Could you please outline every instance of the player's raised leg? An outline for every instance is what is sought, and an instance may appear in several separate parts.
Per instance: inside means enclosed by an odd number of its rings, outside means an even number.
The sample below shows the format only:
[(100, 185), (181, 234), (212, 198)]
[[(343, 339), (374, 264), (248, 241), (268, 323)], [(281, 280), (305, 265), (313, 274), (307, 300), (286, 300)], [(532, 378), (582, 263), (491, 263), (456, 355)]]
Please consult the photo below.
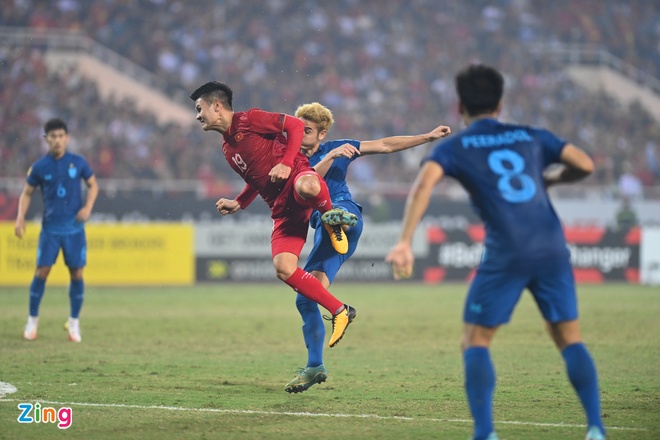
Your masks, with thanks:
[(349, 305), (346, 305), (340, 312), (336, 313), (330, 317), (324, 315), (323, 318), (331, 321), (333, 331), (328, 343), (328, 346), (332, 348), (342, 339), (347, 328), (357, 316), (357, 311)]
[[(362, 221), (346, 232), (350, 244), (348, 253), (342, 255), (337, 253), (332, 247), (329, 236), (320, 227), (320, 218), (315, 216), (315, 224), (314, 245), (307, 259), (304, 269), (318, 279), (325, 288), (329, 288), (341, 266), (355, 252), (362, 230)], [(302, 331), (308, 355), (307, 365), (303, 374), (298, 376), (284, 388), (291, 393), (293, 386), (299, 386), (301, 381), (305, 383), (311, 383), (307, 378), (314, 377), (311, 373), (315, 367), (323, 366), (323, 355), (325, 332), (325, 328), (322, 317), (317, 304), (298, 293), (296, 300), (296, 306), (301, 316), (303, 322)], [(311, 387), (313, 383), (301, 390), (303, 391)], [(327, 376), (327, 370), (323, 373)]]
[[(352, 307), (343, 303), (331, 294), (328, 290), (324, 288), (320, 281), (309, 273), (298, 267), (298, 255), (288, 252), (283, 252), (275, 255), (273, 261), (278, 278), (294, 289), (298, 293), (322, 306), (332, 314), (331, 318), (333, 331), (329, 341), (329, 346), (334, 347), (343, 336), (347, 328), (357, 315), (356, 310)], [(277, 244), (274, 240), (273, 244), (274, 250)], [(304, 238), (302, 242), (304, 245)]]
[(323, 178), (315, 172), (305, 172), (298, 175), (295, 182), (295, 193), (296, 199), (301, 205), (310, 207), (321, 212), (324, 226), (330, 236), (333, 247), (338, 253), (343, 254), (348, 253), (348, 241), (342, 225), (353, 226), (357, 225), (358, 218), (354, 214), (347, 212), (340, 208), (333, 208), (327, 185)]
[(348, 327), (357, 316), (357, 311), (352, 307), (340, 301), (324, 288), (320, 281), (304, 270), (295, 266), (295, 270), (291, 275), (287, 277), (289, 271), (283, 270), (285, 261), (290, 259), (291, 256), (295, 258), (295, 264), (297, 264), (297, 257), (291, 254), (281, 254), (276, 256), (274, 261), (278, 277), (300, 294), (326, 308), (333, 316), (326, 319), (332, 320), (332, 333), (328, 343), (329, 347), (334, 347), (343, 337)]
[(329, 225), (339, 225), (354, 226), (357, 224), (358, 220), (357, 216), (340, 208), (334, 208), (324, 213), (321, 218), (324, 224)]
[(357, 224), (358, 220), (357, 216), (340, 208), (334, 208), (323, 213), (321, 217), (322, 222), (325, 229), (329, 235), (334, 249), (340, 254), (347, 254), (349, 247), (348, 240), (345, 234), (345, 228), (354, 226)]

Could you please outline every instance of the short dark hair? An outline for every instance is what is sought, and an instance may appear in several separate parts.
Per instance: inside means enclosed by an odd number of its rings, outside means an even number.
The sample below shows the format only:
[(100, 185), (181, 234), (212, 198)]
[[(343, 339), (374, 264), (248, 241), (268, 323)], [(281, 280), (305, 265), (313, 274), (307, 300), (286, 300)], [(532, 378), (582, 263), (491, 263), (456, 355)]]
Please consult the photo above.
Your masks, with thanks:
[(197, 88), (189, 97), (194, 101), (201, 97), (206, 101), (210, 102), (217, 99), (225, 107), (231, 110), (232, 108), (233, 91), (230, 87), (223, 83), (218, 81), (212, 81), (204, 84)]
[(66, 123), (62, 120), (58, 118), (52, 118), (47, 121), (44, 125), (44, 133), (47, 134), (52, 131), (60, 129), (63, 129), (67, 134), (68, 132), (68, 128)]
[(495, 111), (502, 97), (504, 89), (504, 79), (501, 73), (492, 66), (481, 64), (474, 64), (465, 68), (458, 73), (455, 78), (455, 82), (456, 90), (462, 105), (465, 110), (470, 116), (474, 116)]

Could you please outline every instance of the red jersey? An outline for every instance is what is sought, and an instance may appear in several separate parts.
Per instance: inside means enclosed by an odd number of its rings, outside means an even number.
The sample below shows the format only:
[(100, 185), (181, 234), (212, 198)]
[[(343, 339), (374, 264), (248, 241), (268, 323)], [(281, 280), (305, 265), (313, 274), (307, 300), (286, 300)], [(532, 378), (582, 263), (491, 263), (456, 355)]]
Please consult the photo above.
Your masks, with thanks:
[(286, 118), (295, 118), (287, 114), (268, 112), (256, 108), (245, 112), (235, 112), (229, 129), (223, 134), (224, 140), (222, 149), (227, 161), (234, 171), (241, 175), (247, 184), (259, 193), (271, 209), (287, 181), (277, 182), (272, 182), (269, 173), (274, 166), (281, 163), (292, 168), (290, 179), (299, 172), (311, 168), (308, 159), (300, 151), (300, 146), (302, 139), (302, 128), (298, 136), (284, 136)]

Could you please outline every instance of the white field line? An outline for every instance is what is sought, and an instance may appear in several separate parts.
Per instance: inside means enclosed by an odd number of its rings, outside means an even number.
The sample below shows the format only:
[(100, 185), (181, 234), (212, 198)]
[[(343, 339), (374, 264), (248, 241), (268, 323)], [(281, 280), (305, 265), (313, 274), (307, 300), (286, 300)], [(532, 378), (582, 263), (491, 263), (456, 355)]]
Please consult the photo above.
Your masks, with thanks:
[(5, 395), (10, 394), (17, 392), (17, 391), (16, 387), (9, 383), (4, 382), (0, 381), (0, 399), (5, 397)]
[[(287, 416), (298, 417), (320, 417), (343, 418), (358, 418), (380, 420), (393, 420), (446, 423), (472, 423), (472, 420), (462, 419), (445, 419), (417, 417), (393, 416), (383, 416), (372, 414), (315, 413), (303, 412), (245, 410), (231, 409), (201, 408), (178, 407), (168, 406), (101, 403), (67, 402), (50, 401), (35, 399), (35, 402), (61, 406), (74, 406), (108, 408), (118, 408), (175, 411), (245, 415)], [(514, 421), (496, 421), (495, 424), (520, 425), (543, 427), (568, 428), (586, 428), (586, 425), (557, 423), (545, 423)], [(647, 431), (645, 428), (607, 426), (607, 430)], [(0, 402), (23, 402), (19, 399), (0, 399)]]

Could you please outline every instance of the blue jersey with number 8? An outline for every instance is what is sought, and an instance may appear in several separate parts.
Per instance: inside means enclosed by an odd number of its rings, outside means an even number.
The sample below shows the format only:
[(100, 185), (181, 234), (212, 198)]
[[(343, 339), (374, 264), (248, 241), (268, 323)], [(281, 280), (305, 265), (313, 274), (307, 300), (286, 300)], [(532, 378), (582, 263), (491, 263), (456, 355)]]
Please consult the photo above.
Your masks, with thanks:
[(564, 256), (569, 255), (561, 223), (551, 203), (543, 182), (543, 172), (548, 165), (559, 162), (561, 152), (566, 142), (546, 130), (526, 126), (502, 123), (493, 118), (479, 119), (456, 135), (438, 144), (424, 161), (431, 160), (441, 165), (445, 174), (458, 180), (469, 194), (474, 208), (484, 223), (486, 234), (485, 242), (486, 252), (484, 259), (504, 264)]

